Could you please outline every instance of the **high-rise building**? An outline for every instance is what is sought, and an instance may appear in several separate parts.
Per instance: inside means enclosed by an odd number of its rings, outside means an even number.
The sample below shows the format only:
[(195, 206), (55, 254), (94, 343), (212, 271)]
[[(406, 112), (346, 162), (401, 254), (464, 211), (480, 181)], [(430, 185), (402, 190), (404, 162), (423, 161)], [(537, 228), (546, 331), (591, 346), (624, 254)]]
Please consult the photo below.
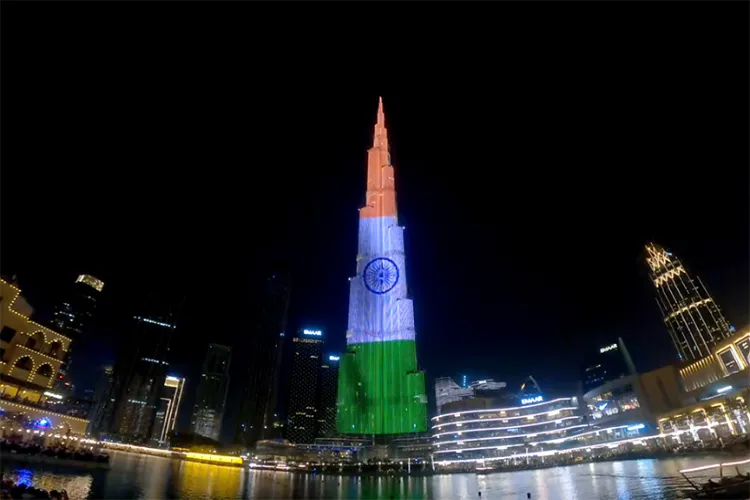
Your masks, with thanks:
[(151, 438), (155, 443), (162, 444), (167, 441), (170, 432), (174, 429), (181, 404), (185, 381), (183, 377), (167, 376), (165, 380), (155, 414), (153, 428), (152, 426)]
[(239, 421), (236, 428), (234, 442), (250, 448), (259, 440), (274, 437), (274, 415), (277, 411), (278, 404), (279, 382), (291, 289), (289, 273), (277, 271), (272, 273), (266, 278), (251, 331), (245, 338), (245, 342), (239, 355), (239, 361), (244, 368), (241, 376), (242, 390), (239, 413)]
[[(81, 343), (86, 341), (85, 334), (90, 330), (98, 298), (104, 287), (104, 282), (92, 276), (83, 274), (78, 276), (69, 293), (55, 308), (50, 322), (53, 328), (67, 336), (80, 348)], [(62, 364), (54, 387), (59, 390), (64, 390), (71, 387), (69, 372), (72, 366), (73, 356), (73, 348), (68, 349), (65, 359)]]
[(336, 436), (336, 405), (338, 385), (338, 375), (340, 356), (339, 354), (331, 354), (324, 358), (320, 368), (318, 399), (317, 437), (328, 438)]
[(113, 366), (104, 366), (94, 391), (92, 407), (89, 417), (89, 427), (87, 431), (89, 434), (98, 435), (102, 428), (105, 414), (112, 395), (113, 381)]
[(398, 225), (394, 171), (390, 156), (382, 99), (378, 108), (373, 145), (368, 152), (366, 203), (360, 210), (356, 277), (350, 279), (349, 313), (347, 335), (347, 350), (341, 357), (339, 382), (337, 428), (341, 433), (389, 435), (425, 431), (427, 406), (424, 372), (420, 371), (417, 364), (413, 304), (408, 295), (405, 265), (404, 240), (404, 228)]
[(104, 410), (103, 423), (100, 432), (117, 439), (132, 442), (147, 442), (152, 436), (157, 409), (162, 406), (161, 400), (169, 366), (169, 344), (175, 328), (176, 311), (165, 304), (159, 303), (152, 297), (148, 315), (134, 317), (134, 327), (130, 335), (125, 338), (120, 348), (113, 372), (112, 395)]
[(657, 302), (680, 359), (684, 361), (694, 361), (710, 355), (712, 347), (731, 335), (731, 327), (699, 278), (690, 276), (678, 258), (663, 248), (650, 242), (646, 247), (646, 260), (650, 269), (650, 278), (657, 291)]
[(582, 368), (581, 379), (584, 393), (613, 380), (635, 374), (635, 368), (632, 360), (622, 338), (618, 338), (617, 342), (599, 347), (586, 354)]
[(288, 421), (286, 429), (286, 438), (293, 443), (312, 443), (317, 435), (318, 421), (319, 387), (318, 383), (321, 372), (323, 345), (323, 332), (318, 329), (302, 329), (293, 340), (293, 359), (288, 409)]
[(231, 359), (231, 347), (216, 344), (209, 344), (207, 353), (201, 371), (201, 377), (198, 384), (196, 399), (191, 421), (192, 432), (216, 440), (220, 438), (221, 427), (224, 415), (226, 400), (229, 384), (229, 371)]

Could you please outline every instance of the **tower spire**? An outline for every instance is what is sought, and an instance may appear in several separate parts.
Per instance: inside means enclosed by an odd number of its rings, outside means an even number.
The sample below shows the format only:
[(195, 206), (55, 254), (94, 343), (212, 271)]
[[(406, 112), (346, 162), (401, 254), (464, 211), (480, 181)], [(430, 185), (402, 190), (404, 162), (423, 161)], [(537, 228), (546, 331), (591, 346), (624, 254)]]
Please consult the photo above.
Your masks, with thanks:
[(368, 158), (366, 204), (360, 211), (360, 217), (366, 218), (373, 217), (396, 217), (395, 183), (394, 185), (393, 167), (390, 162), (389, 148), (382, 97), (380, 97), (377, 114), (377, 119), (374, 128), (373, 146), (368, 151)]
[(385, 117), (382, 97), (379, 97), (379, 102), (377, 114), (377, 120), (374, 129), (373, 148), (380, 148), (388, 152), (388, 147), (387, 130), (385, 124)]

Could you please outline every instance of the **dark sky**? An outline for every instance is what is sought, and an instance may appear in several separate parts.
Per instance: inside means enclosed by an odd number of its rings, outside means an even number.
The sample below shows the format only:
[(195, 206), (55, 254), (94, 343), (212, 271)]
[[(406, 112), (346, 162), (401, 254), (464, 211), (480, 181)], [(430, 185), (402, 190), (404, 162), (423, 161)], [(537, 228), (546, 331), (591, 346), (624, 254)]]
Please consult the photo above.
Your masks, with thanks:
[(658, 313), (641, 252), (650, 239), (671, 249), (702, 279), (735, 325), (748, 325), (748, 4), (471, 4), (405, 9), (392, 3), (364, 4), (52, 4), (3, 2), (2, 273), (17, 274), (24, 292), (38, 308), (49, 307), (79, 272), (104, 279), (102, 343), (86, 364), (94, 366), (113, 356), (114, 339), (147, 290), (165, 288), (187, 298), (175, 370), (193, 375), (209, 341), (240, 344), (257, 271), (273, 260), (289, 261), (294, 273), (291, 327), (313, 324), (324, 328), (333, 351), (345, 345), (349, 276), (355, 272), (358, 209), (364, 202), (366, 150), (370, 145), (378, 94), (384, 98), (396, 177), (401, 224), (406, 226), (407, 275), (415, 307), (420, 364), (431, 377), (464, 373), (516, 383), (531, 373), (548, 392), (573, 388), (582, 352), (623, 336), (640, 370), (672, 361), (675, 353)]

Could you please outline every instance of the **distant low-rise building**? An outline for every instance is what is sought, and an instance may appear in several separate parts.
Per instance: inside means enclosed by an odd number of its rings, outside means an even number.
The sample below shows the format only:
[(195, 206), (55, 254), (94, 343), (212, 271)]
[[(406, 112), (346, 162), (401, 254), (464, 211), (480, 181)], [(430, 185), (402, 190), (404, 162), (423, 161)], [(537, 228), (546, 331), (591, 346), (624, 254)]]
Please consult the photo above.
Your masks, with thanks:
[(466, 381), (466, 377), (463, 375), (462, 382), (465, 386), (458, 385), (451, 377), (440, 377), (435, 379), (435, 400), (438, 413), (445, 404), (466, 399), (470, 399), (478, 397), (489, 397), (496, 396), (501, 392), (506, 390), (506, 382), (497, 382), (492, 379), (485, 379), (474, 381), (469, 385)]

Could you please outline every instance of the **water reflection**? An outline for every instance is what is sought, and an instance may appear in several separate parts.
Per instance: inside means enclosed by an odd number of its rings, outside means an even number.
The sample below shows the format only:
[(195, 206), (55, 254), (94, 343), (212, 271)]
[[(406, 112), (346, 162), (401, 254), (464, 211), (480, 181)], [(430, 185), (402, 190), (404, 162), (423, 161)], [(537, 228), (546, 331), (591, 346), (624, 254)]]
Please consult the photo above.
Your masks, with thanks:
[(533, 500), (610, 499), (628, 499), (635, 500), (656, 499), (669, 500), (677, 498), (677, 491), (685, 485), (678, 473), (679, 469), (726, 461), (726, 457), (705, 457), (591, 463), (559, 468), (479, 475), (473, 474), (457, 474), (426, 477), (355, 477), (254, 470), (189, 462), (118, 452), (112, 455), (112, 468), (108, 471), (97, 470), (75, 471), (57, 469), (53, 467), (11, 463), (5, 456), (2, 462), (3, 472), (14, 479), (47, 489), (67, 489), (71, 498), (138, 499), (178, 498), (191, 500), (206, 499), (330, 498), (335, 499), (427, 499), (431, 498), (478, 499), (481, 491), (481, 500), (500, 498), (525, 498), (528, 492)]
[(628, 482), (626, 478), (621, 475), (624, 473), (623, 466), (623, 462), (614, 462), (611, 464), (613, 473), (616, 477), (617, 493), (618, 500), (630, 500), (630, 496), (628, 488)]

